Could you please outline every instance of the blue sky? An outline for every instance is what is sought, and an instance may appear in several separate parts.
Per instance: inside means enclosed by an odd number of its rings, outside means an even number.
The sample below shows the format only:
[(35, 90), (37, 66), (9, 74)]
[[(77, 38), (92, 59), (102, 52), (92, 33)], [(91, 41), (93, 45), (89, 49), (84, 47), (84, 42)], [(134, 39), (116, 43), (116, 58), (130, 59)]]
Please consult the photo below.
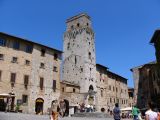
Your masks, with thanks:
[(65, 23), (66, 19), (70, 17), (80, 13), (85, 12), (92, 18), (92, 22), (93, 28), (95, 32), (96, 48), (96, 57), (97, 63), (107, 66), (111, 71), (116, 73), (128, 79), (128, 85), (133, 87), (133, 78), (130, 69), (136, 66), (138, 66), (149, 62), (155, 60), (154, 48), (149, 42), (155, 30), (160, 28), (160, 1), (158, 0), (94, 0), (0, 0), (0, 31), (13, 35), (31, 40), (57, 49), (62, 50), (63, 48), (63, 34), (65, 31), (66, 27)]

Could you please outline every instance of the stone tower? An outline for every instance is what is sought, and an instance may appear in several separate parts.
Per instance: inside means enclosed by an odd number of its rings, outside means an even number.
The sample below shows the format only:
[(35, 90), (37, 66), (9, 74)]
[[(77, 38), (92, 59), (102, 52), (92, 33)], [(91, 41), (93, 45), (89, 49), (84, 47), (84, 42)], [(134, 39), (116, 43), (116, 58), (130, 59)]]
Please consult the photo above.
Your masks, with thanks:
[(63, 68), (63, 80), (66, 81), (76, 84), (78, 84), (80, 87), (80, 91), (81, 93), (85, 93), (89, 91), (90, 90), (97, 91), (96, 88), (96, 61), (95, 50), (94, 31), (93, 33), (90, 17), (86, 14), (82, 13), (82, 14), (77, 15), (67, 19), (66, 24), (67, 26), (66, 31), (64, 34), (64, 46), (63, 51), (64, 49), (64, 54), (63, 59), (64, 57)]

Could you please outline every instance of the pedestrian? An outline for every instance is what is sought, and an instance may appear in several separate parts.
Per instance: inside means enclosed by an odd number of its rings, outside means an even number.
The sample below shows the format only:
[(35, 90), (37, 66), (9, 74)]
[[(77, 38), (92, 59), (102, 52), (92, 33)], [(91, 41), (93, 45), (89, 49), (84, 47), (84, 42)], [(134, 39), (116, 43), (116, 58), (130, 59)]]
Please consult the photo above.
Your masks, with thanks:
[(148, 103), (149, 108), (145, 113), (145, 120), (158, 120), (158, 117), (157, 112), (153, 111), (155, 107), (155, 104), (151, 102)]
[(58, 111), (58, 101), (56, 100), (54, 100), (51, 105), (50, 114), (50, 119), (53, 120), (58, 120), (58, 114), (59, 116)]
[(119, 108), (119, 104), (117, 103), (116, 103), (114, 108), (113, 111), (114, 120), (120, 120), (121, 119), (120, 114), (121, 112)]
[(140, 113), (138, 108), (137, 108), (135, 104), (132, 109), (133, 120), (138, 120), (138, 114)]
[(60, 114), (63, 118), (65, 115), (66, 108), (66, 104), (63, 98), (62, 101), (61, 99), (59, 104), (60, 110)]

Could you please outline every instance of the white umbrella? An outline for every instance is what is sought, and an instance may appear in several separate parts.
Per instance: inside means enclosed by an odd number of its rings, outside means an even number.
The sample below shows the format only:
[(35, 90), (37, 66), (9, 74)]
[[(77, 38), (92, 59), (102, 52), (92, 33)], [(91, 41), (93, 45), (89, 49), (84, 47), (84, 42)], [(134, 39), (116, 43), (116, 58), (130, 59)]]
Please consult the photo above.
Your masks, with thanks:
[(9, 97), (10, 95), (6, 93), (1, 93), (0, 96), (3, 97)]
[(122, 108), (121, 111), (131, 111), (132, 109), (132, 107), (125, 107), (127, 108)]

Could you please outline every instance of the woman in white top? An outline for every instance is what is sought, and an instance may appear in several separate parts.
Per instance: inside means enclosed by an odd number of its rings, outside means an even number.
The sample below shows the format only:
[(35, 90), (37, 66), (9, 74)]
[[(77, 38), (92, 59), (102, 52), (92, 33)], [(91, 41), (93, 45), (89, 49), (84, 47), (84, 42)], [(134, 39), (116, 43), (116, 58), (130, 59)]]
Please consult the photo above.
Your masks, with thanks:
[(155, 112), (153, 111), (154, 107), (155, 107), (153, 103), (150, 102), (149, 104), (148, 102), (149, 108), (145, 113), (145, 120), (157, 120), (157, 112)]

